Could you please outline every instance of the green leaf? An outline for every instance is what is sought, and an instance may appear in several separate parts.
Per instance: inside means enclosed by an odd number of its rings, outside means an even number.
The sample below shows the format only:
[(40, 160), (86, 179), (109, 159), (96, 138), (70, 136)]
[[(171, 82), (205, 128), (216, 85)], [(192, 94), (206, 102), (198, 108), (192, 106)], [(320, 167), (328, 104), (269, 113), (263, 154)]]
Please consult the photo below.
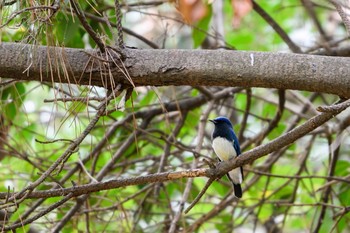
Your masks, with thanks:
[(8, 119), (13, 120), (15, 117), (17, 113), (17, 109), (15, 103), (13, 102), (11, 103), (9, 103), (5, 105), (3, 111), (4, 109), (4, 113), (7, 120)]
[(19, 133), (23, 139), (25, 139), (27, 141), (31, 141), (34, 136), (33, 132), (36, 132), (37, 124), (35, 123), (31, 123), (31, 124), (25, 127), (19, 131)]
[(274, 207), (273, 208), (272, 204), (265, 204), (261, 207), (258, 217), (260, 219), (258, 220), (263, 222), (268, 220), (273, 213)]
[(19, 97), (20, 97), (22, 101), (24, 100), (25, 96), (24, 94), (26, 93), (26, 89), (23, 83), (20, 82), (15, 84), (15, 89), (16, 87), (17, 92), (16, 92)]
[(59, 42), (64, 44), (67, 47), (84, 48), (84, 43), (82, 39), (85, 33), (81, 30), (79, 21), (76, 17), (73, 21), (72, 16), (61, 13), (57, 13), (54, 31), (56, 37)]
[(68, 110), (71, 114), (75, 115), (79, 113), (81, 113), (86, 110), (87, 106), (87, 104), (83, 102), (76, 101), (72, 102), (69, 106), (69, 109)]
[(349, 184), (345, 183), (342, 183), (340, 186), (340, 188), (338, 198), (339, 196), (339, 201), (340, 201), (342, 205), (347, 206), (349, 206), (350, 204), (350, 193)]
[(350, 219), (349, 218), (350, 213), (349, 215), (349, 213), (347, 214), (341, 217), (343, 218), (338, 222), (337, 226), (338, 232), (344, 232), (344, 231), (347, 226), (347, 223), (348, 225)]
[(198, 48), (202, 43), (206, 37), (207, 35), (206, 31), (208, 31), (210, 22), (212, 17), (212, 11), (210, 6), (208, 13), (207, 14), (207, 15), (196, 24), (192, 31), (192, 35), (194, 46), (194, 48)]
[(25, 87), (23, 83), (17, 83), (14, 85), (12, 85), (2, 90), (1, 95), (2, 103), (1, 110), (4, 114), (6, 118), (10, 120), (14, 120), (22, 105), (25, 97), (25, 95), (24, 95), (26, 91)]
[(344, 176), (348, 175), (350, 168), (350, 162), (345, 160), (339, 160), (338, 162), (337, 160), (335, 171), (335, 176)]

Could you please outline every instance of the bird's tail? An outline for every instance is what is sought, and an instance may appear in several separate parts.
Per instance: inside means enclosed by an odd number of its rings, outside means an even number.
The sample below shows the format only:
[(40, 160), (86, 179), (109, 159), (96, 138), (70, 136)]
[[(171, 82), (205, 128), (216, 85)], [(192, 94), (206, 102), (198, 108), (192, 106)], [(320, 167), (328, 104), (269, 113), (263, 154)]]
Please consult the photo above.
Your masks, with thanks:
[(228, 172), (227, 175), (228, 179), (232, 182), (234, 190), (234, 193), (237, 198), (241, 198), (242, 196), (242, 191), (241, 184), (237, 183), (239, 184), (235, 184), (231, 177), (230, 176)]
[(234, 193), (237, 198), (241, 198), (242, 196), (242, 189), (240, 184), (236, 184), (232, 182), (234, 189)]

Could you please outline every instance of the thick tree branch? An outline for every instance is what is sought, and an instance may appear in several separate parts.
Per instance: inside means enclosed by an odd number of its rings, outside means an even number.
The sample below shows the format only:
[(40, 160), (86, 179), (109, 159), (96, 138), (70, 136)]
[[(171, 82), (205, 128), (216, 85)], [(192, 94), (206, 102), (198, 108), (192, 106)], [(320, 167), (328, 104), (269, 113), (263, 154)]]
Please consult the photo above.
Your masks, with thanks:
[[(348, 75), (350, 72), (349, 59), (341, 57), (331, 57), (296, 54), (260, 52), (249, 52), (218, 50), (147, 50), (125, 49), (126, 59), (124, 63), (130, 75), (135, 86), (141, 86), (152, 85), (156, 86), (175, 85), (208, 86), (227, 86), (258, 87), (301, 90), (334, 94), (350, 98), (350, 83)], [(96, 50), (89, 50), (25, 45), (17, 43), (1, 43), (0, 48), (0, 77), (21, 80), (54, 81), (74, 84), (103, 86), (101, 75), (105, 66), (97, 65), (108, 62), (91, 55), (96, 54)], [(114, 83), (131, 84), (119, 68), (112, 68), (115, 63), (109, 62), (114, 79)], [(70, 78), (62, 79), (62, 74)], [(59, 67), (57, 67), (56, 61), (59, 61)]]

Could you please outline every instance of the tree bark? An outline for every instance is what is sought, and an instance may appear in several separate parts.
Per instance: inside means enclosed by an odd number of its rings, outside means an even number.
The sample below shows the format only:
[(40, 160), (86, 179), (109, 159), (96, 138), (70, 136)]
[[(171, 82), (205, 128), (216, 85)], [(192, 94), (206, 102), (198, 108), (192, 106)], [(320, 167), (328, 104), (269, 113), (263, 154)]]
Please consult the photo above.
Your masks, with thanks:
[(181, 85), (200, 86), (228, 86), (257, 87), (301, 90), (334, 94), (345, 97), (350, 97), (350, 59), (343, 57), (333, 57), (297, 54), (247, 51), (211, 50), (152, 50), (124, 49), (125, 59), (121, 64), (114, 50), (108, 50), (113, 55), (115, 62), (108, 62), (112, 56), (107, 57), (105, 53), (98, 58), (98, 50), (90, 50), (56, 47), (36, 46), (17, 43), (0, 43), (0, 77), (21, 80), (34, 80), (38, 81), (66, 83), (81, 85), (93, 85), (109, 87), (118, 83), (130, 85), (124, 66), (131, 78), (134, 86), (144, 86), (148, 85), (155, 86)]

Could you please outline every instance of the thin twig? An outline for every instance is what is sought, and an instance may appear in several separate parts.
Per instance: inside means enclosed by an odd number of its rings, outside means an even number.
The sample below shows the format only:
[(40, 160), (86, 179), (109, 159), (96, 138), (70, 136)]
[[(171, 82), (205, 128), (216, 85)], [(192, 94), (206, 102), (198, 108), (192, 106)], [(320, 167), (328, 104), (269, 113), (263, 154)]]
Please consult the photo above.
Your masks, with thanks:
[(6, 2), (5, 0), (4, 0), (4, 4), (3, 2), (4, 6), (7, 6), (15, 4), (17, 1), (18, 0), (14, 0)]
[(196, 197), (193, 201), (186, 209), (184, 212), (186, 214), (191, 210), (200, 199), (205, 193), (207, 189), (208, 189), (215, 179), (214, 178), (210, 178), (207, 182), (206, 184), (201, 191)]
[(78, 210), (81, 206), (86, 200), (89, 196), (90, 195), (86, 194), (76, 199), (76, 201), (77, 205), (74, 205), (58, 223), (51, 231), (53, 233), (57, 233), (61, 232), (61, 230), (65, 225)]
[(346, 29), (347, 29), (348, 34), (350, 37), (350, 10), (349, 1), (347, 0), (343, 2), (338, 0), (331, 0), (330, 2), (334, 5), (340, 16), (344, 24)]
[(269, 123), (267, 128), (262, 131), (254, 137), (246, 141), (245, 142), (243, 146), (242, 144), (242, 148), (244, 148), (248, 146), (253, 143), (260, 145), (263, 140), (273, 129), (277, 127), (278, 123), (280, 120), (282, 116), (285, 106), (285, 90), (278, 90), (279, 99), (277, 112), (276, 113), (274, 117)]
[(73, 9), (80, 21), (82, 25), (91, 37), (95, 42), (99, 48), (102, 53), (106, 52), (105, 51), (105, 45), (103, 42), (93, 29), (88, 23), (85, 17), (84, 13), (83, 13), (78, 5), (75, 0), (70, 0), (70, 3)]
[[(160, 173), (164, 171), (164, 169), (168, 162), (168, 158), (170, 154), (171, 150), (171, 145), (172, 147), (173, 142), (175, 142), (177, 137), (185, 122), (187, 115), (186, 111), (185, 113), (183, 113), (176, 125), (171, 134), (167, 137), (166, 142), (164, 149), (164, 152), (161, 157), (159, 163), (158, 171), (156, 172)], [(154, 188), (154, 194), (156, 198), (156, 200), (159, 194), (161, 184), (156, 184)]]
[(116, 46), (120, 48), (124, 48), (123, 34), (122, 21), (122, 17), (121, 6), (119, 2), (119, 0), (115, 0), (115, 9), (116, 19), (116, 23), (118, 34), (117, 43), (116, 41)]
[(319, 32), (321, 36), (323, 41), (326, 42), (328, 41), (328, 37), (327, 37), (326, 33), (322, 27), (321, 23), (320, 22), (317, 17), (314, 7), (314, 5), (311, 0), (301, 0), (301, 1), (304, 6), (304, 7), (310, 16), (315, 25)]
[[(188, 179), (186, 183), (186, 186), (178, 209), (172, 221), (171, 222), (168, 233), (172, 233), (176, 232), (178, 223), (182, 214), (182, 212), (190, 194), (193, 182), (193, 179)], [(202, 150), (205, 132), (205, 127), (207, 124), (209, 115), (212, 110), (214, 106), (214, 101), (210, 101), (206, 109), (201, 116), (200, 121), (200, 123), (198, 127), (198, 134), (197, 138), (198, 142), (196, 147), (194, 152), (198, 153)], [(191, 166), (192, 170), (193, 169), (197, 168), (198, 164), (198, 156), (194, 156)], [(203, 193), (204, 194), (206, 190), (202, 189)], [(198, 202), (200, 198), (198, 194), (198, 200)], [(193, 203), (193, 207), (195, 204), (197, 203)]]
[[(259, 146), (247, 152), (245, 152), (240, 156), (234, 160), (231, 160), (227, 162), (220, 164), (217, 168), (213, 170), (213, 174), (222, 175), (226, 174), (229, 171), (246, 163), (253, 162), (250, 159), (263, 157), (263, 154), (267, 154), (273, 151), (276, 151), (288, 145), (293, 142), (297, 139), (305, 135), (334, 117), (348, 107), (349, 100), (342, 103), (330, 106), (334, 112), (330, 113), (323, 113), (314, 117), (310, 119), (306, 122), (283, 135), (270, 142), (265, 145)], [(232, 194), (233, 195), (227, 195), (221, 202), (216, 204), (214, 208), (198, 219), (189, 227), (187, 227), (185, 232), (193, 232), (197, 230), (201, 225), (218, 214), (223, 211), (226, 206), (233, 201), (236, 197)], [(297, 205), (294, 203), (292, 204), (288, 203), (288, 205)]]
[[(334, 152), (334, 154), (332, 150), (330, 151), (331, 161), (328, 170), (328, 176), (330, 176), (330, 177), (334, 175), (336, 165), (338, 161), (339, 153), (340, 149), (340, 145), (339, 145)], [(314, 230), (313, 231), (314, 233), (318, 233), (321, 227), (324, 220), (325, 214), (326, 216), (326, 211), (327, 207), (326, 206), (322, 206), (320, 214), (318, 219), (317, 224)], [(332, 190), (330, 185), (324, 191), (321, 199), (323, 203), (327, 203)], [(330, 142), (329, 145), (331, 144)]]
[[(98, 111), (95, 116), (80, 136), (74, 140), (74, 143), (71, 143), (69, 147), (67, 149), (41, 176), (35, 181), (26, 187), (21, 191), (15, 195), (11, 197), (9, 201), (13, 201), (15, 199), (19, 199), (16, 197), (21, 196), (21, 198), (18, 202), (22, 202), (26, 197), (28, 195), (49, 176), (50, 176), (52, 172), (72, 155), (84, 139), (90, 132), (96, 124), (104, 112), (106, 108), (107, 103), (114, 97), (114, 95), (110, 95), (105, 101), (101, 103), (97, 109)], [(119, 93), (117, 95), (121, 94), (121, 85), (118, 85), (118, 86), (115, 91), (115, 92)]]
[[(136, 132), (128, 137), (128, 139), (124, 141), (124, 142), (113, 155), (112, 157), (104, 167), (100, 169), (99, 174), (98, 172), (95, 176), (96, 181), (101, 181), (108, 173), (112, 169), (114, 164), (120, 159), (124, 152), (128, 149), (130, 145), (134, 143), (135, 139), (142, 131), (140, 130), (136, 130)], [(54, 228), (53, 232), (60, 232), (60, 231), (64, 226), (74, 215), (80, 208), (87, 199), (90, 196), (86, 194), (79, 197), (79, 201), (68, 211), (62, 219)], [(142, 124), (138, 127), (142, 129), (146, 128), (149, 123), (150, 119), (151, 118), (144, 118)], [(174, 179), (177, 177), (172, 177), (171, 174), (168, 178), (169, 179)], [(144, 180), (140, 179), (139, 182), (144, 182)], [(113, 94), (110, 95), (113, 96)]]
[(35, 139), (35, 143), (36, 142), (43, 144), (49, 144), (59, 142), (68, 142), (72, 143), (75, 141), (68, 139), (58, 139), (46, 141), (38, 140), (40, 139)]
[(5, 81), (1, 82), (0, 81), (0, 86), (5, 86), (13, 83), (18, 82), (18, 80), (12, 79), (8, 80)]
[(302, 51), (290, 38), (287, 34), (272, 17), (262, 8), (261, 8), (259, 4), (254, 1), (252, 1), (253, 5), (253, 9), (272, 27), (281, 38), (288, 46), (291, 51), (295, 53), (302, 53)]
[(27, 11), (42, 10), (40, 11), (47, 10), (51, 10), (55, 11), (58, 9), (54, 6), (35, 6), (31, 7), (25, 8), (19, 11), (17, 11), (11, 14), (7, 21), (4, 24), (0, 25), (0, 29), (4, 27), (10, 23), (15, 17)]
[(58, 102), (62, 101), (63, 102), (76, 102), (89, 103), (89, 101), (96, 101), (100, 102), (104, 100), (106, 98), (96, 97), (66, 97), (68, 98), (64, 98), (48, 99), (44, 99), (43, 102), (45, 103)]
[(248, 117), (249, 117), (251, 104), (252, 96), (252, 92), (250, 88), (246, 89), (246, 106), (244, 112), (243, 118), (240, 125), (241, 126), (239, 131), (238, 136), (239, 142), (243, 142), (244, 137), (244, 133), (246, 129)]
[[(130, 35), (140, 40), (152, 48), (157, 49), (160, 47), (153, 42), (138, 34), (127, 28), (124, 27), (122, 28), (125, 33)], [(95, 21), (107, 24), (109, 23), (112, 26), (116, 28), (117, 28), (117, 24), (112, 22), (107, 22), (107, 19), (93, 15), (93, 14), (86, 12), (85, 15), (86, 17), (91, 19)]]
[(32, 217), (25, 220), (11, 225), (7, 227), (4, 227), (3, 230), (6, 231), (14, 230), (15, 229), (31, 223), (45, 215), (55, 209), (62, 205), (73, 197), (73, 193), (70, 193), (62, 199), (60, 201), (56, 202), (44, 210), (39, 212), (38, 214)]
[(257, 174), (270, 177), (286, 179), (299, 179), (297, 180), (306, 179), (321, 179), (332, 180), (341, 182), (348, 183), (350, 184), (350, 179), (349, 181), (350, 175), (346, 176), (345, 178), (330, 176), (309, 175), (282, 175), (274, 174), (267, 172), (260, 171), (260, 170), (245, 168), (244, 170), (250, 171)]

